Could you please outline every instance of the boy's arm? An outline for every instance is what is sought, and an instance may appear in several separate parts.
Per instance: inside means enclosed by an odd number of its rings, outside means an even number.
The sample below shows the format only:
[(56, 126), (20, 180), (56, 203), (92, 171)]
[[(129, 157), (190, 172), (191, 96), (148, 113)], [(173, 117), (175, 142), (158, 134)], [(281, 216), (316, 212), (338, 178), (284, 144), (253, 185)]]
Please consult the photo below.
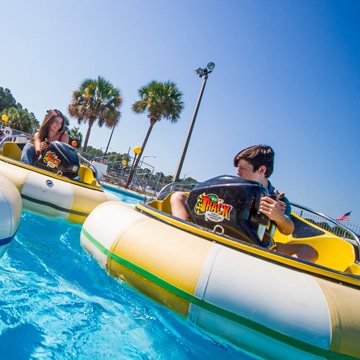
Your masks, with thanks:
[(268, 216), (270, 220), (273, 220), (276, 224), (280, 232), (285, 235), (291, 235), (294, 229), (294, 224), (291, 219), (284, 215), (284, 205), (280, 203), (277, 190), (275, 190), (276, 199), (272, 199), (271, 197), (267, 196), (263, 197), (260, 202), (260, 212), (261, 212)]

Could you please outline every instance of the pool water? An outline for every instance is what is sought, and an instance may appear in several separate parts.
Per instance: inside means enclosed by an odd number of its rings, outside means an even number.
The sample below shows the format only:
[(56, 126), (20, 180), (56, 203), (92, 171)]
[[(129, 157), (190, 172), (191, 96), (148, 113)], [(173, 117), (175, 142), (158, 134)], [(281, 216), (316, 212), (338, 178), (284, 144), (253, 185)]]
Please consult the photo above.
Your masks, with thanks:
[[(255, 357), (239, 350), (219, 339), (200, 331), (183, 318), (108, 275), (88, 253), (80, 246), (80, 237), (81, 225), (52, 220), (24, 211), (18, 231), (7, 252), (0, 261), (0, 360), (25, 359), (225, 359), (254, 359)], [(125, 198), (125, 201), (134, 202), (134, 198)]]

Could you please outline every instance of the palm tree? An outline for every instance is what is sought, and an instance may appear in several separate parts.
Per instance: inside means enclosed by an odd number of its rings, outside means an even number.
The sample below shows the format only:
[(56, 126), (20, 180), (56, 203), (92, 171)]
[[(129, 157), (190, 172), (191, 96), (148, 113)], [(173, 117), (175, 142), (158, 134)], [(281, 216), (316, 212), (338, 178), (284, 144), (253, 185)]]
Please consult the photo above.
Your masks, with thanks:
[(70, 115), (78, 119), (78, 123), (84, 122), (88, 122), (88, 128), (83, 147), (83, 151), (86, 151), (91, 129), (95, 121), (98, 120), (98, 126), (101, 127), (104, 125), (110, 128), (114, 128), (118, 124), (120, 117), (120, 112), (118, 109), (124, 101), (120, 95), (120, 90), (100, 76), (96, 80), (88, 79), (84, 80), (80, 86), (79, 90), (74, 91), (72, 97), (72, 103), (69, 105), (68, 110)]
[[(183, 93), (178, 89), (175, 83), (169, 81), (164, 83), (153, 81), (138, 90), (140, 100), (133, 104), (132, 109), (134, 112), (140, 114), (146, 111), (148, 112), (148, 117), (150, 121), (150, 125), (141, 148), (141, 152), (137, 158), (133, 168), (136, 169), (144, 150), (151, 132), (154, 125), (163, 118), (169, 120), (173, 123), (177, 122), (184, 107), (182, 100)], [(131, 181), (133, 172), (131, 172), (126, 185), (126, 189)]]

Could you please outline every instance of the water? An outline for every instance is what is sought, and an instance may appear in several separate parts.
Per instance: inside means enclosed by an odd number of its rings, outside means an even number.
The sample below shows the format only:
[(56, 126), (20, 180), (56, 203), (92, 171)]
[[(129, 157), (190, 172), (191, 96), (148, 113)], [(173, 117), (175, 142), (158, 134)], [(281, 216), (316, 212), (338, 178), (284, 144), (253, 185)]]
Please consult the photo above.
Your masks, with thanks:
[[(84, 251), (80, 244), (81, 225), (52, 220), (24, 211), (19, 229), (8, 251), (0, 261), (0, 360), (27, 359), (223, 359), (252, 359), (256, 358), (200, 331), (183, 318), (108, 275), (89, 254)], [(127, 198), (127, 202), (134, 202), (134, 198)]]

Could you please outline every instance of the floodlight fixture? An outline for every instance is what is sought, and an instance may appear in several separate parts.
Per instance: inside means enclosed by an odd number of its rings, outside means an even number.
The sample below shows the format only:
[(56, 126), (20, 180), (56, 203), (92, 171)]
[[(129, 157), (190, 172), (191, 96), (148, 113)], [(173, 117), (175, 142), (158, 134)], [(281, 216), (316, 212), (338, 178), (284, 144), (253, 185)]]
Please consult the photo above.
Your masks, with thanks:
[(195, 70), (195, 73), (201, 77), (203, 76), (205, 72), (203, 68), (199, 68)]
[(207, 64), (207, 68), (211, 71), (215, 68), (215, 63), (214, 62), (210, 62)]

